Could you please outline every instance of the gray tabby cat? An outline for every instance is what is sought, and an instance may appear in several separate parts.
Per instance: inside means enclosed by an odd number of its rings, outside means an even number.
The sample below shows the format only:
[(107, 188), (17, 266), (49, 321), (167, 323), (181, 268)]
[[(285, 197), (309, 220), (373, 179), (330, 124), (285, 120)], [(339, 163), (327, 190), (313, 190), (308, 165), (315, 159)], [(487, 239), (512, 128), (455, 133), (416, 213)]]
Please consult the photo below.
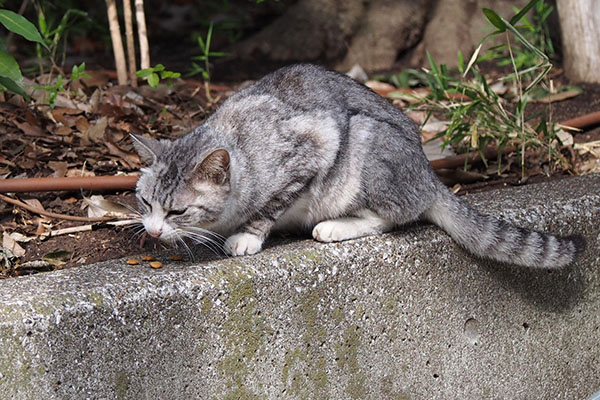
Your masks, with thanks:
[(149, 235), (170, 242), (181, 241), (183, 237), (197, 238), (199, 234), (211, 240), (211, 232), (227, 236), (225, 251), (234, 256), (258, 253), (272, 230), (312, 229), (312, 236), (320, 242), (334, 242), (385, 232), (415, 220), (430, 221), (448, 232), (458, 243), (476, 256), (529, 267), (556, 268), (572, 263), (585, 245), (579, 236), (560, 237), (519, 228), (492, 216), (480, 213), (455, 196), (438, 180), (423, 152), (419, 130), (409, 118), (383, 98), (345, 75), (316, 66), (304, 64), (281, 68), (227, 99), (213, 115), (187, 135), (172, 142), (133, 135), (136, 150), (148, 167), (143, 169), (137, 185), (137, 198), (143, 210), (142, 221)]

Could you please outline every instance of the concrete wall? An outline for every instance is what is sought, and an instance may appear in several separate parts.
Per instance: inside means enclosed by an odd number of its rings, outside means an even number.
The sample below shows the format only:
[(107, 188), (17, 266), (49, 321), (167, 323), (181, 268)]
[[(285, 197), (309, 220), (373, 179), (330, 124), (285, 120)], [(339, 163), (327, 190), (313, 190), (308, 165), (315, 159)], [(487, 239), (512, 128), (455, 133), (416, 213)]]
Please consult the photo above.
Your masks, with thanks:
[(0, 281), (0, 399), (450, 399), (585, 399), (600, 388), (600, 253), (600, 175), (472, 195), (467, 198), (480, 209), (499, 214), (524, 226), (563, 233), (581, 232), (588, 238), (588, 252), (578, 264), (564, 271), (531, 270), (482, 262), (466, 254), (438, 229), (427, 225), (412, 226), (394, 233), (335, 244), (322, 244), (307, 240), (278, 240), (262, 253), (251, 257), (184, 263), (168, 263), (160, 271), (116, 261), (40, 275)]

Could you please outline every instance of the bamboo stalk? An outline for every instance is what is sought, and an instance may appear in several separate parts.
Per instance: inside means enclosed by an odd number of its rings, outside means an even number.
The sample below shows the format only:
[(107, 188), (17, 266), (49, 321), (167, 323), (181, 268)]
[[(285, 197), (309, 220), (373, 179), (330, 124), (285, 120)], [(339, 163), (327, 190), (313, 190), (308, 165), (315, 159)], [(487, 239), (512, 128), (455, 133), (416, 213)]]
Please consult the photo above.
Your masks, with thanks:
[(138, 29), (138, 39), (140, 47), (140, 63), (141, 69), (145, 69), (150, 68), (150, 57), (145, 17), (143, 0), (135, 0), (136, 18)]
[(123, 0), (124, 15), (126, 36), (127, 52), (128, 62), (128, 66), (130, 83), (132, 87), (137, 87), (136, 64), (136, 59), (134, 38), (133, 25), (132, 11), (131, 6), (131, 0)]
[(117, 11), (116, 2), (115, 0), (106, 0), (108, 18), (112, 44), (113, 44), (113, 51), (118, 78), (119, 85), (127, 85), (127, 71), (123, 46)]

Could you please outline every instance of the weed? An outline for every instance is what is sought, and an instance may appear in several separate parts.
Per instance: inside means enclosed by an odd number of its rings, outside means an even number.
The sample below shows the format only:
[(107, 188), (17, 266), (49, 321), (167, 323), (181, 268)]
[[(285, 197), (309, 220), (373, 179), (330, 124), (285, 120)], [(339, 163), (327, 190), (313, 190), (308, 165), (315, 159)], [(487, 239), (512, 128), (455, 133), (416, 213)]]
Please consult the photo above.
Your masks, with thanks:
[[(492, 10), (483, 9), (485, 17), (498, 29), (482, 40), (466, 66), (462, 56), (459, 52), (458, 73), (452, 74), (445, 65), (438, 65), (430, 54), (427, 54), (430, 69), (421, 74), (411, 73), (407, 76), (416, 76), (428, 85), (432, 93), (419, 104), (429, 110), (429, 117), (434, 112), (442, 112), (450, 119), (446, 129), (439, 133), (436, 138), (444, 137), (444, 145), (462, 146), (467, 151), (478, 151), (487, 165), (483, 150), (492, 143), (498, 148), (498, 172), (501, 170), (501, 152), (506, 145), (515, 146), (520, 154), (521, 174), (525, 176), (525, 152), (527, 148), (546, 149), (550, 159), (559, 162), (565, 160), (556, 149), (556, 134), (559, 129), (554, 123), (542, 117), (534, 127), (529, 124), (540, 115), (526, 117), (525, 110), (532, 90), (540, 84), (552, 67), (547, 56), (527, 40), (515, 26), (539, 0), (532, 0), (508, 22)], [(506, 47), (514, 72), (501, 80), (513, 80), (513, 93), (503, 97), (497, 93), (477, 66), (478, 55), (484, 42), (489, 36), (503, 33), (506, 37)], [(535, 63), (524, 69), (518, 69), (509, 33), (513, 35), (523, 48), (535, 55)], [(473, 78), (466, 78), (469, 73)]]
[(205, 93), (208, 100), (213, 101), (212, 97), (210, 93), (210, 83), (211, 79), (210, 60), (211, 57), (223, 57), (229, 55), (224, 52), (212, 52), (210, 49), (214, 24), (210, 23), (205, 40), (200, 35), (198, 38), (198, 44), (202, 50), (202, 54), (192, 58), (193, 60), (202, 61), (204, 65), (200, 65), (194, 62), (192, 64), (192, 70), (185, 76), (192, 76), (197, 74), (201, 74), (204, 80)]
[[(556, 53), (550, 35), (550, 31), (547, 20), (554, 10), (552, 5), (547, 4), (545, 0), (538, 0), (529, 3), (531, 7), (526, 9), (526, 12), (533, 7), (533, 14), (530, 21), (523, 12), (519, 20), (511, 19), (510, 23), (515, 27), (526, 40), (530, 44), (551, 59), (556, 58)], [(513, 62), (518, 70), (526, 70), (536, 65), (538, 58), (538, 53), (523, 45), (519, 41), (510, 48), (507, 42), (490, 48), (484, 53), (480, 55), (478, 61), (493, 61), (499, 66), (512, 66)], [(519, 16), (519, 11), (515, 8), (516, 16)], [(516, 26), (517, 21), (522, 23)]]
[(182, 75), (180, 73), (171, 71), (165, 69), (164, 65), (158, 64), (153, 67), (148, 68), (140, 70), (136, 72), (136, 76), (143, 79), (147, 81), (148, 85), (155, 89), (158, 87), (160, 80), (167, 80), (166, 85), (171, 87), (172, 83), (171, 79), (175, 79), (180, 77)]
[(82, 78), (88, 78), (91, 76), (85, 72), (86, 65), (83, 63), (78, 66), (77, 65), (73, 66), (71, 74), (69, 79), (67, 81), (60, 73), (55, 79), (54, 83), (41, 86), (37, 86), (34, 88), (43, 90), (48, 93), (48, 103), (51, 108), (54, 108), (56, 99), (59, 93), (66, 92), (68, 91), (67, 87), (70, 83), (78, 80)]

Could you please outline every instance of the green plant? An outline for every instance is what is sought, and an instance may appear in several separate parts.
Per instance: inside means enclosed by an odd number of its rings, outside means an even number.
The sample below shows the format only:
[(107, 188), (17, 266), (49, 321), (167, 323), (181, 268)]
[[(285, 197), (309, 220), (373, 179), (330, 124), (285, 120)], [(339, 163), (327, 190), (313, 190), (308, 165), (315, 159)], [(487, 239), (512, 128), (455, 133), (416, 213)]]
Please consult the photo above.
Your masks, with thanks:
[(88, 78), (91, 76), (84, 71), (86, 67), (85, 62), (77, 66), (78, 65), (73, 66), (71, 74), (69, 79), (67, 81), (60, 73), (55, 79), (54, 83), (46, 85), (41, 86), (37, 86), (34, 88), (45, 90), (48, 94), (48, 103), (52, 109), (54, 108), (56, 99), (59, 93), (67, 91), (67, 87), (70, 83), (78, 80), (82, 78)]
[[(498, 168), (500, 172), (500, 157), (503, 147), (510, 145), (517, 147), (521, 157), (521, 174), (525, 175), (525, 150), (530, 147), (547, 149), (549, 157), (558, 160), (562, 157), (553, 144), (558, 130), (555, 124), (542, 117), (535, 127), (530, 124), (537, 115), (526, 117), (525, 111), (531, 90), (537, 87), (550, 70), (552, 66), (545, 54), (528, 42), (515, 25), (538, 0), (532, 0), (508, 22), (492, 10), (483, 9), (485, 16), (497, 29), (492, 35), (505, 34), (509, 55), (514, 72), (503, 79), (512, 78), (517, 89), (513, 99), (502, 97), (494, 91), (476, 64), (483, 42), (489, 35), (482, 40), (466, 66), (459, 53), (458, 74), (453, 75), (445, 65), (438, 65), (428, 53), (429, 69), (424, 77), (432, 93), (424, 99), (422, 104), (429, 110), (429, 115), (435, 111), (442, 112), (450, 119), (446, 128), (435, 137), (444, 137), (444, 146), (449, 144), (466, 147), (467, 151), (478, 151), (486, 163), (483, 151), (489, 144), (495, 144), (498, 149)], [(512, 33), (522, 46), (536, 55), (536, 63), (522, 71), (517, 67), (508, 33)], [(527, 73), (529, 84), (524, 88), (523, 77)], [(470, 72), (473, 78), (466, 78)], [(508, 105), (510, 99), (513, 103)]]
[[(38, 24), (40, 32), (46, 45), (45, 47), (48, 51), (48, 57), (53, 66), (55, 66), (56, 60), (56, 56), (62, 41), (62, 59), (60, 65), (64, 64), (67, 35), (72, 26), (73, 17), (82, 17), (86, 20), (90, 20), (87, 13), (78, 9), (70, 8), (65, 11), (60, 19), (55, 19), (56, 15), (51, 13), (48, 19), (43, 9), (40, 5), (38, 8)], [(39, 43), (37, 46), (37, 54), (40, 64), (40, 72), (44, 72), (42, 66), (45, 58), (42, 47)]]
[[(543, 0), (531, 1), (523, 10), (526, 12), (521, 12), (515, 8), (516, 16), (521, 17), (518, 19), (512, 18), (510, 22), (526, 41), (550, 59), (554, 58), (556, 54), (550, 35), (550, 31), (548, 23), (548, 18), (554, 11), (554, 7)], [(509, 49), (509, 44), (505, 43), (494, 46), (489, 49), (484, 53), (480, 55), (478, 61), (493, 61), (499, 66), (509, 66), (514, 63), (519, 70), (526, 70), (536, 65), (538, 58), (538, 53), (523, 45), (519, 41)], [(532, 8), (533, 10), (531, 21), (525, 16)], [(518, 26), (516, 22), (522, 22)], [(495, 17), (491, 17), (496, 21)]]
[[(148, 68), (140, 70), (136, 72), (136, 76), (146, 80), (149, 86), (156, 89), (161, 79), (166, 80), (179, 78), (181, 75), (180, 73), (166, 70), (163, 64), (158, 64), (153, 67)], [(170, 80), (165, 83), (169, 86), (173, 85)]]
[[(0, 50), (0, 84), (5, 88), (11, 91), (27, 97), (23, 87), (23, 76), (19, 66), (14, 57), (7, 52), (5, 48)], [(24, 17), (9, 10), (4, 9), (0, 9), (0, 22), (5, 28), (14, 33), (19, 35), (28, 40), (37, 43), (42, 46), (47, 48), (46, 44), (35, 26)]]
[(210, 83), (211, 79), (210, 58), (213, 57), (223, 57), (229, 55), (224, 52), (214, 52), (210, 50), (213, 30), (213, 24), (210, 23), (205, 40), (200, 35), (198, 38), (198, 44), (202, 50), (202, 54), (192, 58), (193, 60), (202, 61), (203, 65), (192, 62), (192, 69), (186, 76), (192, 76), (197, 74), (201, 74), (204, 80), (205, 93), (207, 98), (212, 102), (212, 97), (210, 93)]

